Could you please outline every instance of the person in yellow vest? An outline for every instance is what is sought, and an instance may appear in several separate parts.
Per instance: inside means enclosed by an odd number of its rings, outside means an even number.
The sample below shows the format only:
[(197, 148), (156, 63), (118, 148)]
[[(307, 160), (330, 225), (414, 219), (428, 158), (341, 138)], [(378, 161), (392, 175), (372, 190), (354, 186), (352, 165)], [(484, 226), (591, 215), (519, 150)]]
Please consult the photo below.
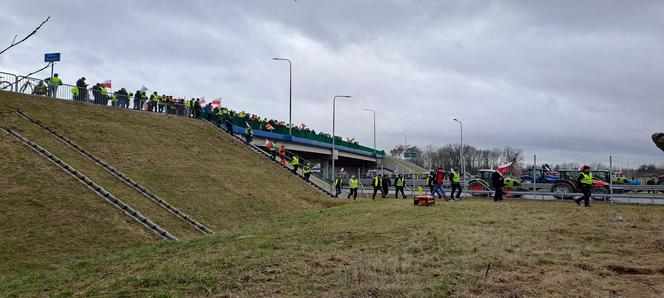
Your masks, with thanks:
[(249, 125), (247, 125), (245, 137), (246, 144), (249, 145), (253, 139), (253, 128)]
[(296, 155), (295, 155), (292, 157), (291, 164), (293, 168), (292, 171), (293, 174), (297, 174), (297, 170), (299, 166), (299, 157)]
[(32, 94), (34, 95), (43, 96), (47, 95), (47, 87), (43, 80), (42, 79), (34, 89)]
[(399, 197), (399, 193), (400, 191), (402, 195), (405, 200), (407, 198), (404, 192), (405, 184), (405, 178), (401, 175), (403, 174), (398, 174), (396, 178), (395, 179), (394, 186), (395, 184), (395, 198), (399, 199), (397, 198)]
[[(359, 181), (354, 174), (349, 181), (350, 192), (347, 197), (349, 200), (352, 194), (354, 201), (356, 198), (359, 185)], [(340, 188), (338, 192), (339, 193), (341, 193)]]
[(113, 107), (117, 107), (118, 105), (118, 103), (117, 92), (113, 92), (115, 93), (112, 93), (111, 98), (111, 104)]
[(192, 117), (193, 105), (193, 97), (191, 100), (187, 100), (186, 103), (186, 107), (187, 117), (191, 118)]
[(426, 177), (426, 181), (425, 185), (429, 191), (429, 194), (433, 196), (434, 194), (434, 187), (435, 173), (432, 169)]
[(140, 100), (140, 110), (148, 111), (149, 109), (148, 97), (145, 91), (141, 91)]
[(55, 73), (52, 77), (48, 79), (48, 96), (54, 98), (56, 97), (57, 91), (59, 86), (62, 85), (62, 81), (59, 77), (57, 73)]
[(310, 165), (311, 164), (307, 163), (303, 166), (302, 171), (304, 175), (304, 179), (305, 181), (309, 181), (312, 172), (310, 166)]
[(376, 195), (378, 191), (381, 191), (382, 194), (382, 179), (381, 175), (377, 175), (372, 179), (373, 193), (372, 200), (375, 200)]
[(105, 86), (101, 85), (100, 86), (101, 104), (104, 105), (108, 105), (108, 99), (109, 99), (108, 95), (108, 91)]
[(343, 184), (343, 180), (341, 178), (337, 177), (334, 181), (335, 193), (334, 197), (337, 198), (338, 198), (339, 194), (341, 194), (341, 188)]
[(80, 96), (79, 89), (79, 87), (73, 86), (71, 89), (72, 97), (74, 101), (78, 101)]
[(150, 111), (153, 112), (157, 112), (157, 107), (159, 99), (159, 96), (157, 92), (156, 91), (151, 94), (150, 97)]
[(158, 96), (158, 102), (157, 100), (158, 109), (158, 113), (164, 113), (164, 109), (166, 104), (167, 99), (165, 95), (160, 95), (162, 96)]
[(590, 167), (584, 165), (576, 180), (578, 184), (579, 183), (581, 191), (584, 195), (574, 201), (580, 206), (580, 201), (584, 201), (584, 207), (590, 207), (590, 201), (592, 185), (593, 179)]
[[(461, 175), (460, 175), (458, 167), (456, 167), (452, 169), (452, 173), (449, 175), (449, 179), (451, 183), (451, 192), (450, 199), (454, 200), (456, 196), (456, 200), (460, 200), (460, 197), (462, 189), (461, 187), (460, 180)], [(455, 197), (455, 193), (456, 191), (456, 195)]]

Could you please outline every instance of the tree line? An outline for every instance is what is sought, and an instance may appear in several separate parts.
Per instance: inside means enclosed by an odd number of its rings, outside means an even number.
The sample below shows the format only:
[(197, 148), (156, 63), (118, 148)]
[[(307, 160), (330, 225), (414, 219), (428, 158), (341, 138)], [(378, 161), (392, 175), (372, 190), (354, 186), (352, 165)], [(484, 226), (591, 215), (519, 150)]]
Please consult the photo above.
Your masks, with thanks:
[[(415, 152), (415, 157), (408, 158), (410, 161), (426, 169), (434, 169), (441, 167), (445, 169), (449, 169), (455, 167), (462, 168), (461, 157), (461, 144), (449, 144), (439, 147), (430, 144), (423, 149), (416, 147), (406, 147), (400, 144), (390, 151), (390, 155), (395, 156), (402, 155), (404, 151)], [(492, 149), (479, 149), (471, 145), (463, 145), (463, 158), (465, 162), (466, 171), (470, 173), (475, 173), (481, 169), (493, 169), (500, 165), (508, 162), (512, 162), (514, 167), (519, 167), (522, 163), (524, 158), (523, 154), (523, 150), (509, 146), (500, 149), (496, 148)]]

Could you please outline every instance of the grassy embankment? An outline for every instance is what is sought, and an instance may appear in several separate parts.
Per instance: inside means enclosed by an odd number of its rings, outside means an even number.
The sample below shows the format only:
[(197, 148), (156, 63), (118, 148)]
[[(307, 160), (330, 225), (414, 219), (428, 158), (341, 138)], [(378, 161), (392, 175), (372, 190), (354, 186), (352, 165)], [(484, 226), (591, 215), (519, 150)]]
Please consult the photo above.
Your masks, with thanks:
[[(277, 218), (285, 214), (315, 210), (337, 203), (325, 198), (295, 177), (290, 176), (201, 121), (163, 115), (114, 109), (106, 107), (0, 92), (0, 126), (13, 128), (43, 146), (182, 239), (190, 239), (200, 234), (122, 183), (89, 160), (65, 145), (43, 130), (12, 113), (18, 108), (60, 132), (145, 186), (150, 190), (210, 228), (217, 231)], [(16, 272), (66, 264), (72, 260), (115, 252), (159, 240), (143, 228), (46, 160), (2, 132), (0, 190), (0, 275), (3, 279)], [(78, 221), (76, 216), (82, 216), (84, 220)]]

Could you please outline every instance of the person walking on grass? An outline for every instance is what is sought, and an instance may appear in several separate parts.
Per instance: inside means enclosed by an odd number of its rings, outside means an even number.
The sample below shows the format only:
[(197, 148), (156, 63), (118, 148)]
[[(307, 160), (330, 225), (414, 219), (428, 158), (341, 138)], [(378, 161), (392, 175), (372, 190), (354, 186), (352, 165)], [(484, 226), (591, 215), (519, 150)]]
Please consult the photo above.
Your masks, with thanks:
[(435, 174), (434, 181), (434, 189), (432, 193), (432, 196), (438, 195), (439, 199), (442, 198), (446, 200), (448, 200), (444, 191), (443, 182), (444, 182), (445, 174), (443, 171), (442, 167), (439, 167), (436, 172)]
[(399, 197), (399, 193), (400, 191), (404, 199), (406, 199), (407, 198), (404, 192), (405, 184), (405, 179), (401, 174), (397, 174), (399, 175), (395, 178), (394, 186), (395, 184), (395, 198), (399, 199), (397, 198)]
[(391, 182), (390, 178), (388, 174), (384, 174), (382, 180), (382, 197), (385, 198), (388, 196), (389, 190), (390, 185), (391, 187)]
[[(449, 179), (451, 183), (451, 193), (450, 198), (460, 200), (461, 190), (462, 192), (460, 181), (460, 175), (458, 167), (454, 167), (449, 177)], [(456, 195), (455, 197), (455, 193), (456, 191)]]
[(504, 197), (504, 191), (503, 189), (505, 185), (504, 180), (504, 178), (501, 171), (494, 171), (491, 178), (492, 180), (492, 184), (494, 188), (494, 201), (497, 202), (503, 201)]
[(592, 181), (593, 179), (590, 167), (584, 165), (576, 180), (579, 183), (583, 196), (575, 200), (576, 204), (580, 206), (581, 201), (584, 201), (584, 207), (590, 207), (590, 201), (592, 185)]
[[(359, 185), (359, 181), (354, 174), (351, 178), (349, 181), (350, 191), (347, 198), (350, 199), (352, 195), (354, 200), (356, 199)], [(339, 190), (337, 191), (340, 195), (341, 192), (340, 187), (339, 185)], [(375, 191), (374, 193), (374, 199), (375, 197)]]
[(337, 177), (334, 181), (335, 193), (334, 197), (337, 198), (338, 198), (342, 191), (341, 190), (342, 184), (343, 186), (343, 181), (341, 178)]
[(434, 189), (435, 173), (432, 169), (427, 176), (426, 179), (425, 185), (429, 191), (430, 196), (434, 196)]
[(382, 178), (380, 174), (378, 174), (373, 178), (372, 183), (373, 189), (373, 193), (372, 200), (375, 200), (376, 195), (378, 191), (381, 191), (382, 193)]

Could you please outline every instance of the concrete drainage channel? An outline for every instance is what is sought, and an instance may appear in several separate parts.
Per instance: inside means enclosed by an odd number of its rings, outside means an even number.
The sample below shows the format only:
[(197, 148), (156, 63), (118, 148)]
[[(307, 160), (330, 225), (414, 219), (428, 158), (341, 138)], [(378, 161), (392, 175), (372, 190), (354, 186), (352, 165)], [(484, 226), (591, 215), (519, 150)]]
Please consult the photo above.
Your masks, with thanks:
[(28, 147), (47, 159), (85, 185), (106, 201), (116, 207), (120, 209), (127, 215), (158, 235), (167, 240), (173, 240), (177, 241), (178, 239), (160, 226), (156, 224), (136, 210), (116, 197), (112, 194), (77, 170), (48, 151), (44, 148), (22, 136), (21, 134), (8, 128), (2, 128), (3, 131), (24, 145)]
[(119, 171), (104, 161), (98, 158), (75, 143), (63, 135), (44, 125), (39, 121), (32, 118), (23, 112), (21, 111), (16, 111), (20, 116), (28, 121), (33, 123), (52, 134), (64, 143), (88, 158), (122, 181), (135, 190), (151, 200), (155, 203), (164, 208), (176, 216), (194, 227), (203, 234), (214, 234), (214, 232), (208, 228), (180, 210), (174, 207), (169, 203), (148, 190), (143, 186), (139, 184), (125, 174)]

